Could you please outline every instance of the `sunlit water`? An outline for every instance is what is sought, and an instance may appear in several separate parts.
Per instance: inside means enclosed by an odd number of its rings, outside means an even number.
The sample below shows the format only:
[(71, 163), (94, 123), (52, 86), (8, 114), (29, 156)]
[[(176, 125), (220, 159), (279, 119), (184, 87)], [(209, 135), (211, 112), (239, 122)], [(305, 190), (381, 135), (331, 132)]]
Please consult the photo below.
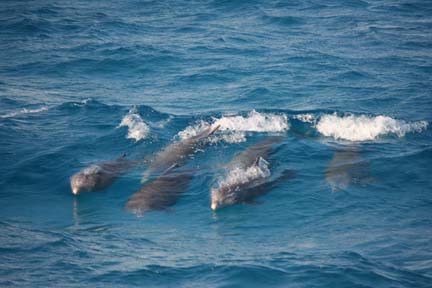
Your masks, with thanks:
[[(430, 287), (432, 283), (432, 148), (431, 144), (432, 98), (432, 5), (427, 1), (216, 1), (191, 2), (171, 1), (70, 2), (33, 1), (2, 1), (0, 8), (0, 286), (81, 287), (150, 287), (154, 286), (189, 287)], [(69, 176), (94, 162), (113, 159), (127, 152), (127, 159), (146, 159), (170, 143), (183, 140), (212, 125), (221, 125), (219, 131), (207, 139), (208, 145), (191, 155), (182, 168), (194, 174), (192, 181), (177, 203), (166, 211), (149, 212), (139, 217), (124, 210), (128, 198), (140, 188), (145, 165), (137, 167), (104, 191), (71, 195)], [(213, 212), (210, 207), (210, 189), (238, 176), (227, 171), (227, 164), (240, 152), (269, 136), (284, 136), (267, 162), (271, 177), (292, 170), (291, 177), (281, 180), (253, 204), (240, 204)]]

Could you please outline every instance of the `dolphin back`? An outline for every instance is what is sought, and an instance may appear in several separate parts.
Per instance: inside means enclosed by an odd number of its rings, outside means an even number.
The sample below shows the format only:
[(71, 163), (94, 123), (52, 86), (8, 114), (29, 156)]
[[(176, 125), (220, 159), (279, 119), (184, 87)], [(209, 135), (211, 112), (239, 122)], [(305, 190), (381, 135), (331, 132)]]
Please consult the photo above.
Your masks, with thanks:
[(145, 185), (138, 191), (129, 198), (126, 204), (125, 209), (138, 215), (143, 215), (146, 211), (155, 210), (164, 210), (175, 204), (182, 193), (187, 190), (188, 185), (192, 178), (192, 174), (184, 172), (182, 173), (173, 173), (160, 176), (153, 181)]
[(199, 143), (201, 140), (209, 136), (214, 133), (219, 129), (220, 125), (215, 126), (217, 127), (210, 127), (206, 129), (198, 134), (190, 138), (177, 142), (171, 144), (167, 146), (156, 154), (153, 159), (150, 163), (149, 167), (143, 174), (141, 181), (141, 183), (145, 183), (152, 174), (156, 173), (160, 173), (164, 174), (168, 171), (174, 166), (179, 166), (183, 165), (189, 155), (194, 153), (197, 147), (205, 143)]
[(201, 132), (193, 137), (192, 138), (193, 140), (198, 141), (207, 137), (213, 134), (218, 130), (219, 130), (220, 126), (221, 125), (218, 125), (214, 127), (210, 127)]
[(268, 137), (264, 140), (247, 148), (247, 149), (239, 153), (231, 162), (229, 166), (232, 167), (248, 167), (256, 163), (259, 158), (262, 158), (268, 160), (269, 156), (276, 152), (273, 146), (283, 141), (283, 137), (275, 136), (271, 136), (273, 137)]

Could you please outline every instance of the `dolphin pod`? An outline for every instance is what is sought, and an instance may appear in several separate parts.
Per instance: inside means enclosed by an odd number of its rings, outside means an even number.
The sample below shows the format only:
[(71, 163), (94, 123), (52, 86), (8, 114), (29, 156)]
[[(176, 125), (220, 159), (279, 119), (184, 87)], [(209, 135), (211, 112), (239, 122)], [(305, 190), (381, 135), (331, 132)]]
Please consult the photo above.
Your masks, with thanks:
[(237, 155), (233, 159), (227, 166), (228, 176), (226, 180), (221, 182), (217, 188), (211, 188), (211, 209), (216, 210), (223, 207), (239, 203), (253, 203), (255, 197), (259, 196), (267, 192), (269, 187), (269, 178), (270, 174), (268, 158), (274, 151), (274, 146), (282, 141), (283, 137), (270, 137), (260, 142), (249, 147), (245, 150)]
[[(193, 176), (193, 172), (180, 169), (189, 157), (208, 143), (207, 138), (218, 130), (219, 126), (207, 128), (193, 136), (170, 144), (158, 152), (147, 161), (148, 166), (143, 175), (141, 188), (129, 197), (124, 207), (126, 211), (139, 215), (154, 210), (166, 210), (171, 206), (175, 205), (182, 194), (186, 191)], [(228, 206), (241, 203), (256, 203), (256, 198), (267, 193), (283, 180), (291, 178), (295, 174), (292, 170), (287, 170), (278, 175), (271, 175), (269, 157), (276, 152), (275, 148), (283, 141), (284, 137), (280, 136), (270, 136), (238, 153), (232, 160), (225, 165), (226, 178), (219, 181), (217, 186), (210, 189), (211, 202), (210, 206), (213, 211)], [(350, 146), (336, 151), (325, 172), (325, 178), (333, 191), (346, 189), (350, 185), (363, 185), (372, 180), (368, 175), (369, 163), (361, 158), (358, 147)], [(105, 189), (115, 182), (118, 178), (143, 162), (125, 159), (125, 154), (116, 159), (95, 163), (83, 169), (72, 176), (70, 180), (70, 184), (73, 194), (77, 195), (82, 192), (100, 191)], [(151, 176), (151, 181), (145, 181)]]
[(206, 144), (203, 140), (218, 130), (220, 126), (213, 127), (215, 128), (210, 127), (194, 136), (169, 145), (154, 156), (150, 164), (143, 177), (142, 182), (146, 181), (148, 176), (153, 174), (162, 173), (159, 177), (152, 181), (143, 185), (140, 190), (134, 193), (128, 200), (125, 206), (126, 210), (141, 216), (146, 212), (152, 210), (164, 210), (175, 204), (180, 196), (187, 188), (192, 176), (191, 172), (178, 172), (173, 170), (185, 162), (188, 156), (194, 153), (197, 149), (201, 148)]
[[(125, 159), (126, 154), (122, 154), (119, 158), (112, 160), (95, 163), (88, 166), (73, 175), (70, 179), (70, 185), (73, 194), (77, 195), (82, 192), (91, 192), (104, 190), (114, 183), (118, 178), (132, 169), (144, 161), (129, 160)], [(184, 162), (185, 158), (203, 145), (203, 139), (214, 133), (220, 126), (217, 126), (213, 128), (209, 128), (195, 136), (169, 145), (155, 156), (150, 162), (149, 167), (145, 173), (149, 175), (153, 173), (167, 171), (174, 166)]]
[[(144, 173), (145, 177), (156, 175), (153, 180), (145, 182), (141, 188), (129, 197), (124, 207), (126, 211), (139, 215), (154, 210), (166, 210), (177, 202), (180, 196), (186, 191), (193, 176), (193, 172), (179, 169), (186, 161), (188, 157), (198, 149), (204, 147), (206, 138), (218, 130), (220, 126), (210, 127), (190, 138), (173, 143), (167, 146), (159, 152), (150, 160), (148, 168)], [(227, 170), (238, 169), (246, 171), (254, 168), (262, 175), (244, 182), (235, 183), (229, 183), (212, 190), (211, 208), (215, 210), (225, 206), (243, 202), (251, 203), (255, 197), (264, 194), (274, 187), (275, 181), (267, 181), (265, 173), (259, 169), (268, 169), (268, 163), (266, 159), (274, 152), (274, 146), (282, 141), (284, 137), (267, 137), (265, 140), (249, 147), (244, 151), (238, 154), (227, 166)], [(73, 194), (77, 195), (81, 192), (99, 191), (107, 188), (119, 177), (135, 167), (139, 161), (126, 160), (124, 155), (116, 159), (93, 164), (83, 169), (71, 177), (71, 187)]]

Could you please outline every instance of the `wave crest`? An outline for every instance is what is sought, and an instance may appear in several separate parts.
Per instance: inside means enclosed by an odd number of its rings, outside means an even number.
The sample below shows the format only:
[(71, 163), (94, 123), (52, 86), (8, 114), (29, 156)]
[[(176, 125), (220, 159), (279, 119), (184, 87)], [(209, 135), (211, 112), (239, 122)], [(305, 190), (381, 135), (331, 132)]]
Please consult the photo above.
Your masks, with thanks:
[(26, 114), (30, 114), (42, 112), (49, 110), (47, 109), (49, 108), (45, 106), (40, 108), (35, 109), (31, 109), (23, 108), (17, 111), (12, 112), (2, 115), (0, 115), (0, 118), (11, 118), (22, 115)]
[(136, 108), (132, 108), (127, 115), (124, 116), (121, 122), (118, 127), (128, 127), (128, 131), (127, 138), (130, 139), (134, 139), (136, 142), (146, 138), (148, 135), (150, 130), (149, 126), (145, 123), (138, 113), (137, 109)]
[(245, 116), (235, 115), (237, 116), (223, 116), (220, 118), (213, 118), (212, 123), (204, 121), (201, 121), (193, 126), (189, 126), (177, 135), (183, 140), (194, 136), (205, 129), (209, 128), (210, 126), (215, 127), (219, 125), (219, 133), (210, 137), (210, 141), (213, 142), (224, 141), (230, 143), (238, 143), (246, 141), (246, 132), (282, 132), (289, 129), (288, 117), (284, 114), (262, 113), (253, 110)]
[(339, 116), (335, 113), (321, 116), (316, 126), (316, 130), (325, 136), (329, 136), (338, 139), (353, 141), (362, 141), (375, 140), (380, 135), (394, 134), (400, 137), (402, 137), (411, 132), (420, 132), (426, 129), (428, 125), (428, 121), (407, 122), (403, 120), (397, 120), (387, 116), (375, 116), (375, 117), (363, 115), (355, 116), (357, 115)]
[(239, 131), (266, 132), (280, 132), (288, 130), (289, 126), (287, 116), (283, 114), (279, 115), (270, 113), (260, 113), (254, 110), (252, 110), (246, 117), (242, 116), (229, 116), (216, 119), (213, 125), (220, 125), (220, 130)]

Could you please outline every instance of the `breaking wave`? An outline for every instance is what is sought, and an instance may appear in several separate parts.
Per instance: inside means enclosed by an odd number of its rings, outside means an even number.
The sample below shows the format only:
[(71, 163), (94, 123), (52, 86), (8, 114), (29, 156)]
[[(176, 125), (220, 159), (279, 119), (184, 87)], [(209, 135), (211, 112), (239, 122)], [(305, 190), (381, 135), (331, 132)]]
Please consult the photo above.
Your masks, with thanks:
[(194, 136), (211, 126), (215, 127), (219, 125), (219, 129), (217, 134), (210, 137), (210, 141), (213, 142), (224, 141), (230, 143), (238, 143), (246, 141), (246, 132), (283, 132), (289, 129), (289, 125), (287, 116), (283, 114), (261, 113), (253, 110), (245, 116), (238, 115), (232, 116), (223, 116), (219, 118), (213, 118), (210, 122), (203, 121), (191, 126), (178, 133), (179, 139), (186, 139)]
[(134, 139), (135, 141), (139, 141), (146, 138), (148, 135), (150, 130), (149, 126), (145, 123), (138, 113), (137, 109), (136, 108), (132, 108), (127, 115), (124, 116), (121, 122), (118, 126), (119, 127), (128, 127), (128, 131), (127, 138), (130, 139)]
[(322, 135), (332, 137), (339, 140), (362, 141), (375, 140), (378, 136), (392, 134), (402, 137), (411, 132), (420, 132), (427, 128), (428, 124), (428, 121), (407, 122), (403, 120), (397, 120), (387, 116), (374, 116), (358, 115), (339, 116), (335, 113), (321, 116), (316, 126), (316, 128)]

